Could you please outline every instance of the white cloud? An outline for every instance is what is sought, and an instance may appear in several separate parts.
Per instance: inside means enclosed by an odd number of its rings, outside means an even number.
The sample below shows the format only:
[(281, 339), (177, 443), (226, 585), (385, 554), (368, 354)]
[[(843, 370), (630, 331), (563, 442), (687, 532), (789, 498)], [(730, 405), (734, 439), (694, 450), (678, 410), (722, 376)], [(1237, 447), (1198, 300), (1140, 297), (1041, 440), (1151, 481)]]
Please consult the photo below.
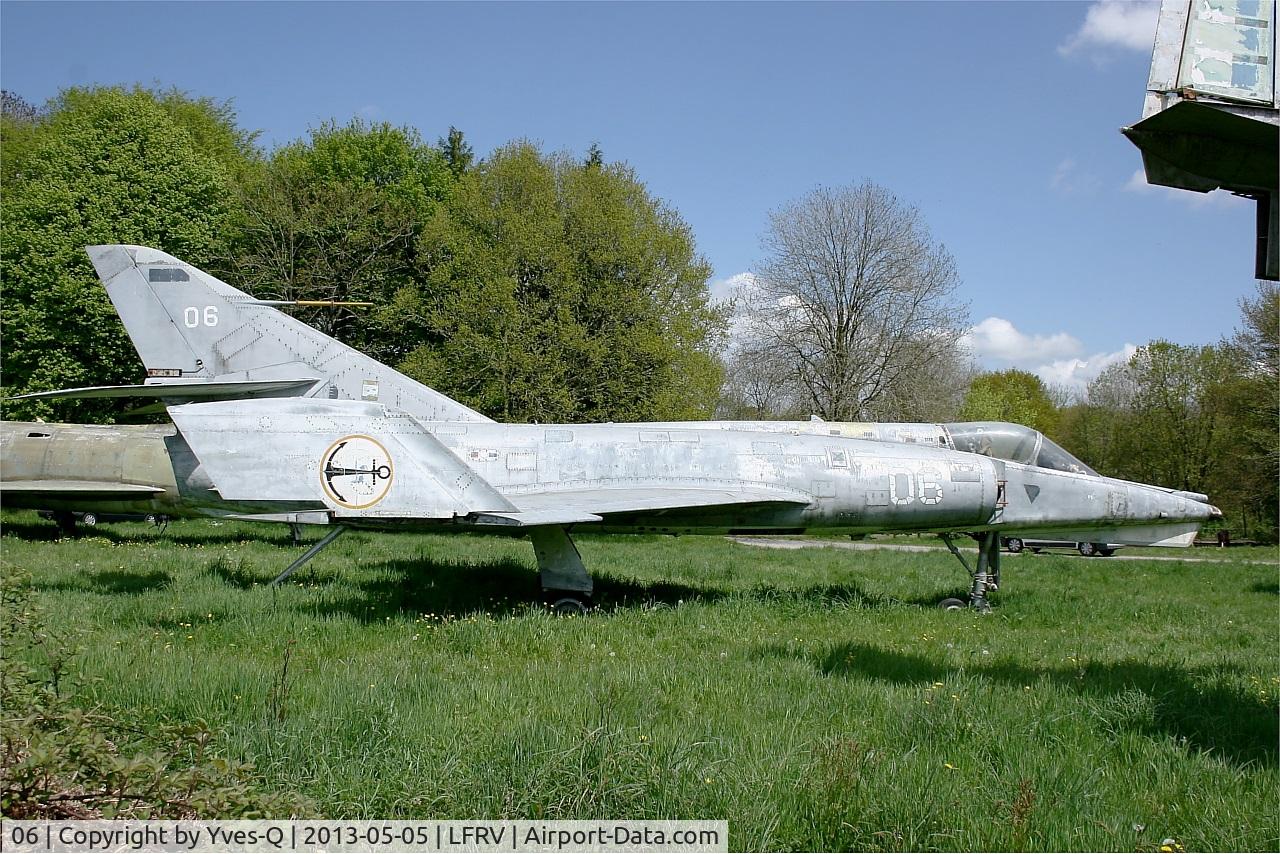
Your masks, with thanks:
[(1085, 355), (1083, 343), (1065, 331), (1044, 335), (1023, 333), (1008, 320), (997, 317), (988, 317), (969, 330), (961, 341), (987, 369), (1020, 368), (1036, 375), (1049, 385), (1062, 387), (1072, 392), (1083, 393), (1089, 383), (1111, 364), (1128, 359), (1137, 350), (1133, 344), (1125, 343), (1118, 351)]
[(749, 272), (741, 272), (725, 278), (711, 281), (708, 286), (712, 302), (723, 303), (733, 299), (739, 290), (754, 283), (754, 275)]
[(1050, 179), (1050, 189), (1065, 195), (1090, 194), (1094, 192), (1101, 186), (1101, 182), (1095, 175), (1079, 166), (1074, 158), (1067, 157), (1060, 161), (1056, 167)]
[(1101, 353), (1082, 358), (1064, 359), (1041, 365), (1032, 371), (1047, 384), (1061, 386), (1078, 393), (1084, 392), (1088, 384), (1110, 365), (1127, 360), (1136, 352), (1136, 346), (1127, 342), (1120, 350), (1110, 353)]
[(1253, 200), (1222, 190), (1203, 193), (1147, 183), (1144, 170), (1140, 168), (1132, 173), (1122, 189), (1126, 192), (1144, 195), (1158, 194), (1169, 200), (1180, 203), (1192, 208), (1206, 208), (1219, 209), (1254, 204)]
[(970, 329), (961, 340), (963, 344), (979, 359), (995, 359), (1010, 363), (1031, 364), (1040, 364), (1050, 360), (1074, 357), (1083, 351), (1082, 343), (1068, 333), (1060, 332), (1049, 335), (1029, 335), (1020, 331), (1008, 320), (997, 317), (988, 317)]
[(1118, 49), (1150, 52), (1153, 48), (1160, 3), (1143, 0), (1098, 0), (1088, 7), (1084, 21), (1079, 29), (1058, 47), (1058, 52), (1065, 57), (1081, 51), (1096, 53)]
[(712, 304), (720, 306), (729, 306), (732, 310), (729, 316), (729, 327), (727, 331), (726, 348), (730, 350), (747, 339), (747, 319), (740, 300), (735, 303), (735, 298), (742, 292), (753, 284), (755, 280), (751, 272), (743, 272), (725, 278), (712, 281), (708, 285)]

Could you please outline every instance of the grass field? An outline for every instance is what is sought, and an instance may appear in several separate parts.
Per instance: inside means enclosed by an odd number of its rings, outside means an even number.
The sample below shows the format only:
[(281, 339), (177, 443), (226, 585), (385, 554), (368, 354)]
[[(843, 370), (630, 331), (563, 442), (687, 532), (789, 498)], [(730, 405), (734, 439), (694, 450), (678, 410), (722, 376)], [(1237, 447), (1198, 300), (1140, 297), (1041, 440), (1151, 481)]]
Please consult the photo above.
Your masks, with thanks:
[(83, 644), (84, 700), (127, 709), (143, 721), (205, 719), (218, 730), (224, 753), (254, 762), (270, 787), (301, 792), (328, 818), (726, 818), (733, 849), (1158, 850), (1166, 837), (1189, 850), (1276, 850), (1280, 845), (1277, 697), (1280, 693), (1280, 590), (1275, 549), (1231, 549), (1218, 564), (1086, 559), (1063, 554), (1009, 559), (993, 616), (941, 612), (934, 603), (966, 586), (959, 566), (948, 554), (812, 549), (781, 552), (711, 538), (579, 537), (580, 550), (597, 577), (598, 610), (584, 618), (553, 618), (538, 608), (531, 546), (520, 540), (349, 533), (279, 590), (264, 586), (296, 553), (283, 529), (242, 524), (176, 523), (163, 534), (141, 524), (108, 525), (76, 541), (55, 541), (53, 524), (11, 512), (0, 539), (4, 562), (31, 572), (39, 605)]

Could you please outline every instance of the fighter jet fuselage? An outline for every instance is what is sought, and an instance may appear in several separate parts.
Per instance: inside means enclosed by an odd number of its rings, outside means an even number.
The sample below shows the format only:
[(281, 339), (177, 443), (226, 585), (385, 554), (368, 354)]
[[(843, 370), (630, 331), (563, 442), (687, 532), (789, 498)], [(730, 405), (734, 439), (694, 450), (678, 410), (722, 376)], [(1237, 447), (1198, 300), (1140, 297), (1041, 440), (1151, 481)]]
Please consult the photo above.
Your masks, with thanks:
[(96, 246), (87, 251), (148, 372), (143, 385), (38, 392), (25, 397), (125, 397), (154, 401), (175, 423), (161, 427), (7, 424), (0, 433), (0, 486), (6, 506), (69, 511), (89, 508), (328, 525), (331, 531), (280, 575), (281, 580), (349, 527), (504, 532), (530, 536), (548, 595), (569, 594), (575, 608), (593, 586), (568, 533), (578, 531), (688, 533), (795, 533), (817, 528), (864, 532), (939, 532), (951, 547), (951, 533), (974, 535), (981, 543), (970, 604), (986, 609), (986, 591), (999, 583), (999, 533), (1113, 542), (1188, 545), (1200, 523), (1219, 515), (1204, 496), (1101, 477), (1038, 432), (1016, 425), (983, 422), (943, 425), (828, 424), (820, 421), (538, 425), (499, 423), (282, 313), (277, 300), (260, 300), (161, 251), (138, 246)]
[[(6, 488), (33, 481), (51, 485), (46, 492), (5, 489), (5, 506), (81, 510), (87, 507), (174, 516), (269, 516), (328, 514), (346, 526), (492, 530), (535, 513), (556, 512), (557, 522), (581, 529), (626, 533), (796, 533), (821, 527), (852, 532), (991, 530), (1018, 532), (1117, 529), (1106, 536), (1124, 542), (1124, 528), (1163, 526), (1167, 538), (1183, 535), (1217, 512), (1194, 495), (1103, 477), (1055, 471), (936, 447), (824, 436), (664, 427), (647, 424), (506, 425), (489, 422), (424, 422), (373, 404), (307, 401), (310, 423), (291, 423), (284, 435), (251, 429), (287, 417), (297, 401), (270, 399), (236, 403), (238, 415), (226, 415), (227, 404), (190, 404), (173, 410), (198, 437), (224, 436), (223, 445), (193, 448), (175, 425), (113, 426), (6, 423), (0, 431)], [(426, 480), (414, 443), (424, 443), (453, 459), (459, 475), (490, 486), (493, 494), (468, 495), (454, 480), (452, 495)], [(626, 499), (611, 513), (610, 496)], [(78, 493), (73, 484), (97, 483)], [(1150, 531), (1137, 532), (1148, 543)]]

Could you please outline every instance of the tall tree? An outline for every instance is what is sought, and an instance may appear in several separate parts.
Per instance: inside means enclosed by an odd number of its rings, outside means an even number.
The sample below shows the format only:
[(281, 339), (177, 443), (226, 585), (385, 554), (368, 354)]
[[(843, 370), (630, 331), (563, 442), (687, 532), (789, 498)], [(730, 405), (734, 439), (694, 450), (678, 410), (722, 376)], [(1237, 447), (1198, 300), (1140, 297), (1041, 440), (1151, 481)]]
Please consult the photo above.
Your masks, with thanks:
[(415, 345), (389, 332), (384, 320), (398, 290), (417, 280), (417, 243), (433, 212), (454, 182), (441, 152), (423, 143), (415, 131), (386, 124), (369, 125), (357, 120), (345, 125), (326, 124), (312, 131), (308, 139), (285, 145), (243, 179), (239, 202), (240, 239), (228, 270), (237, 283), (259, 296), (286, 299), (367, 300), (379, 304), (377, 310), (318, 309), (299, 311), (301, 319), (385, 362), (393, 363), (403, 358)]
[(1022, 424), (1048, 434), (1054, 433), (1058, 423), (1058, 409), (1042, 381), (1035, 375), (1023, 370), (1011, 369), (1005, 371), (985, 373), (973, 379), (959, 412), (960, 421), (1004, 421)]
[(1218, 439), (1228, 413), (1227, 385), (1231, 376), (1231, 364), (1221, 348), (1185, 346), (1157, 340), (1138, 349), (1127, 362), (1112, 365), (1089, 385), (1087, 404), (1075, 412), (1069, 422), (1071, 434), (1061, 436), (1064, 443), (1105, 474), (1172, 487), (1204, 492), (1210, 488), (1212, 471), (1220, 464)]
[(455, 127), (450, 126), (447, 136), (439, 139), (436, 145), (441, 151), (450, 171), (455, 177), (459, 177), (473, 166), (474, 153), (470, 144), (465, 141), (463, 132)]
[(1280, 376), (1280, 285), (1259, 280), (1255, 296), (1241, 300), (1242, 324), (1224, 347), (1234, 363), (1235, 374), (1230, 389), (1230, 422), (1221, 451), (1226, 464), (1217, 489), (1234, 489), (1242, 513), (1255, 523), (1258, 533), (1274, 542), (1280, 535)]
[[(230, 216), (231, 180), (224, 163), (204, 150), (191, 128), (197, 116), (206, 127), (233, 121), (230, 113), (210, 113), (209, 103), (170, 93), (162, 97), (142, 89), (71, 89), (62, 94), (3, 157), (2, 248), (5, 296), (2, 311), (4, 392), (11, 394), (62, 387), (139, 381), (142, 369), (82, 247), (106, 242), (153, 245), (200, 265), (224, 254), (232, 232)], [(116, 410), (108, 401), (70, 400), (5, 406), (9, 417), (41, 415), (84, 420), (108, 417)], [(179, 105), (188, 118), (175, 119)]]
[(850, 420), (869, 417), (882, 399), (890, 396), (954, 349), (967, 324), (967, 307), (955, 298), (960, 281), (952, 255), (932, 237), (919, 211), (879, 185), (867, 181), (859, 185), (818, 189), (772, 213), (763, 245), (768, 257), (758, 266), (747, 302), (750, 340), (779, 352), (796, 366), (812, 411), (829, 420)]
[(38, 112), (36, 108), (15, 92), (7, 90), (0, 90), (0, 115), (21, 122), (32, 122), (36, 119)]
[(707, 415), (714, 404), (720, 376), (712, 346), (724, 320), (709, 306), (706, 285), (710, 270), (696, 252), (690, 231), (674, 211), (651, 197), (629, 168), (617, 163), (593, 169), (566, 156), (547, 156), (530, 143), (517, 142), (498, 150), (482, 164), (462, 177), (421, 238), (421, 263), (427, 274), (424, 286), (401, 288), (394, 310), (407, 340), (424, 340), (401, 368), (503, 421), (632, 420)]

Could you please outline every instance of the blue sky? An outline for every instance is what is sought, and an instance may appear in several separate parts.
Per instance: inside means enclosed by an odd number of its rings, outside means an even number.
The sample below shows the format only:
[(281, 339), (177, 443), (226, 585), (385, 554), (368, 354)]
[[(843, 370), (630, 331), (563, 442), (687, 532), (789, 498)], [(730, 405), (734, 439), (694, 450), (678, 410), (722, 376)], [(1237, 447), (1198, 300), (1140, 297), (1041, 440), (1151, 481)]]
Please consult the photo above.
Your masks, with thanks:
[(654, 193), (681, 211), (713, 267), (717, 294), (753, 267), (769, 211), (819, 186), (874, 180), (920, 208), (935, 235), (956, 255), (975, 328), (970, 340), (984, 366), (1032, 368), (1051, 381), (1078, 385), (1127, 348), (1156, 338), (1206, 344), (1230, 333), (1238, 319), (1237, 299), (1252, 292), (1254, 204), (1219, 192), (1209, 196), (1147, 187), (1140, 179), (1140, 156), (1118, 131), (1139, 118), (1154, 32), (1155, 7), (1147, 2), (978, 2), (449, 4), (399, 3), (0, 3), (0, 85), (38, 104), (70, 85), (156, 83), (233, 101), (241, 122), (268, 146), (297, 139), (322, 120), (360, 117), (416, 127), (431, 141), (456, 124), (481, 154), (518, 136), (579, 153), (597, 141), (609, 160), (627, 160)]

